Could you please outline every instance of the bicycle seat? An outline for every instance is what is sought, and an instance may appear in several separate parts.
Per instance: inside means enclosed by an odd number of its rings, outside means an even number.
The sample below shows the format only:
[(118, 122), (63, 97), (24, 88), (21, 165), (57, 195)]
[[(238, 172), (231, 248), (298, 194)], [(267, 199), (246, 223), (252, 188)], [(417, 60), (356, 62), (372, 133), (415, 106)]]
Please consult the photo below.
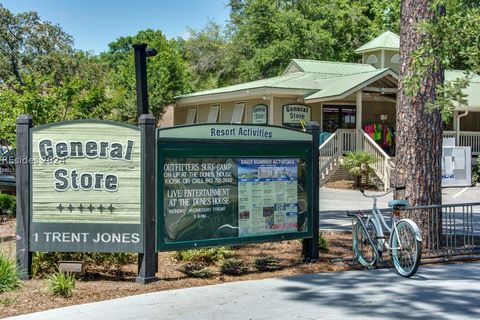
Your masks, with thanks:
[(409, 202), (406, 200), (391, 200), (388, 202), (388, 206), (392, 208), (397, 207), (407, 207), (409, 206)]

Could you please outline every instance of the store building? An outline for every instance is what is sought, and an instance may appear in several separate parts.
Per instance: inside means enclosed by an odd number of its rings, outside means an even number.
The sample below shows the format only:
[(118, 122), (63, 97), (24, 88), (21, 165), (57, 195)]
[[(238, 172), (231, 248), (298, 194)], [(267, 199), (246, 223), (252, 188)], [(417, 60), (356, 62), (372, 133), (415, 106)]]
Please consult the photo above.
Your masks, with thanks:
[[(395, 112), (399, 62), (399, 36), (388, 31), (354, 51), (362, 56), (362, 63), (354, 63), (293, 59), (281, 76), (175, 97), (174, 125), (185, 125), (199, 123), (246, 123), (275, 125), (301, 128), (303, 123), (312, 120), (320, 123), (321, 137), (321, 162), (322, 177), (326, 178), (338, 160), (346, 151), (359, 150), (366, 150), (379, 159), (376, 171), (380, 179), (386, 184), (389, 177), (388, 166), (395, 149), (394, 135), (396, 122)], [(471, 145), (473, 155), (480, 154), (480, 76), (475, 76), (466, 91), (469, 106), (457, 106), (452, 122), (445, 125), (444, 137), (456, 138), (456, 145)], [(446, 80), (452, 80), (462, 76), (462, 71), (446, 71)]]

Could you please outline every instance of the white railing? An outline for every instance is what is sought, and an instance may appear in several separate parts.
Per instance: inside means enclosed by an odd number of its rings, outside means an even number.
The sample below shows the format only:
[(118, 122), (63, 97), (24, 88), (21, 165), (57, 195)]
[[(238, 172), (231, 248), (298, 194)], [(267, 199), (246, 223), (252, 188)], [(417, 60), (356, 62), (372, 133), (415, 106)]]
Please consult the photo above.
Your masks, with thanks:
[(338, 129), (337, 132), (339, 136), (339, 140), (338, 142), (340, 143), (339, 148), (341, 150), (342, 154), (344, 154), (348, 152), (354, 152), (356, 149), (356, 129)]
[(469, 146), (471, 147), (472, 155), (480, 155), (480, 132), (470, 131), (459, 131), (458, 134), (458, 138), (457, 136), (457, 132), (455, 131), (444, 131), (443, 136), (445, 138), (455, 138), (456, 140), (456, 145), (459, 146)]
[(372, 166), (376, 174), (383, 183), (386, 191), (390, 186), (390, 178), (391, 170), (393, 167), (390, 156), (386, 154), (380, 146), (367, 134), (362, 130), (360, 130), (362, 135), (361, 138), (362, 146), (362, 150), (372, 155), (375, 160)]
[(326, 140), (320, 145), (319, 150), (319, 166), (320, 176), (323, 180), (328, 173), (334, 166), (336, 166), (338, 159), (341, 154), (339, 147), (339, 137), (336, 131)]
[(372, 166), (376, 174), (383, 183), (386, 189), (389, 188), (390, 182), (390, 172), (393, 165), (391, 162), (391, 158), (381, 149), (375, 141), (362, 130), (357, 131), (356, 129), (339, 129), (328, 138), (319, 148), (320, 157), (319, 162), (320, 178), (324, 179), (328, 174), (338, 163), (340, 157), (349, 152), (353, 152), (357, 150), (357, 134), (360, 138), (359, 142), (362, 151), (365, 151), (372, 155), (376, 161)]

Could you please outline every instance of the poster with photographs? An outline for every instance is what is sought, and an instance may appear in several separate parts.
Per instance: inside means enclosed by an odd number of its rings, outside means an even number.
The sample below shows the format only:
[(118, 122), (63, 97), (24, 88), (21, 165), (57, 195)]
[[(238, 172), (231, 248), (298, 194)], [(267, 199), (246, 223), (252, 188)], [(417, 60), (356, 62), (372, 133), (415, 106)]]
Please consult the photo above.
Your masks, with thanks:
[(279, 232), (297, 231), (298, 225), (298, 159), (268, 158), (248, 158), (237, 160), (238, 176), (238, 209), (239, 215), (238, 219), (240, 234), (245, 236)]

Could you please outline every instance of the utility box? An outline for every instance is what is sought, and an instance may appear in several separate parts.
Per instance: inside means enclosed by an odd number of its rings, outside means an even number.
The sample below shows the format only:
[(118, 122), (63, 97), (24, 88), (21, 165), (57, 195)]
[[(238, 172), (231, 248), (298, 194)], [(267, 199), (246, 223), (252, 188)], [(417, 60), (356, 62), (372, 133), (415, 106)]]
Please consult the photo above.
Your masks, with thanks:
[(471, 147), (444, 146), (444, 144), (443, 148), (442, 159), (442, 187), (455, 186), (471, 186)]

